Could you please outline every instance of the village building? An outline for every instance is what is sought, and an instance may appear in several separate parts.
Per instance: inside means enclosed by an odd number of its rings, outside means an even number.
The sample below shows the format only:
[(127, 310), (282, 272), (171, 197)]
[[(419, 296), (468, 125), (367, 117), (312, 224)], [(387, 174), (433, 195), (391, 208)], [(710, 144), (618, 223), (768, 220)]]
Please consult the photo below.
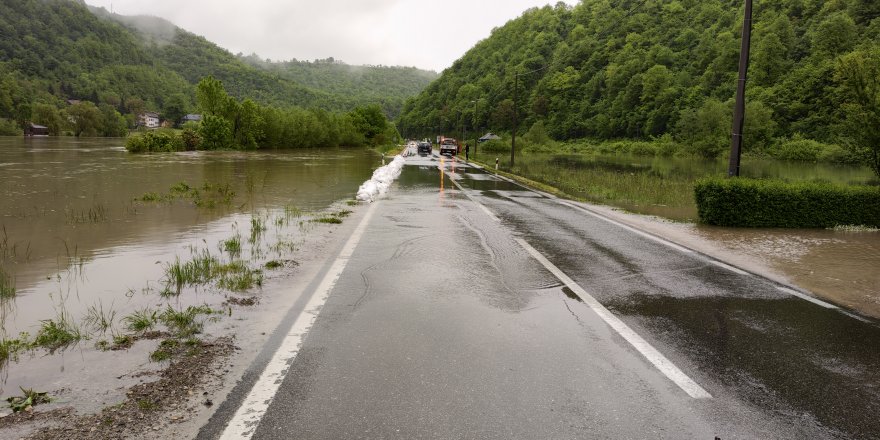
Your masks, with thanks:
[(28, 123), (24, 131), (24, 135), (27, 137), (43, 137), (49, 135), (49, 131), (48, 127), (43, 126), (31, 123)]
[(203, 119), (201, 114), (187, 114), (181, 119), (180, 123), (181, 125), (185, 124), (189, 122), (199, 122)]
[(160, 121), (159, 114), (152, 112), (143, 112), (139, 117), (139, 121), (138, 125), (150, 129), (160, 128)]
[(500, 137), (490, 132), (488, 133), (478, 139), (478, 142), (482, 143), (491, 140), (497, 140), (501, 139)]

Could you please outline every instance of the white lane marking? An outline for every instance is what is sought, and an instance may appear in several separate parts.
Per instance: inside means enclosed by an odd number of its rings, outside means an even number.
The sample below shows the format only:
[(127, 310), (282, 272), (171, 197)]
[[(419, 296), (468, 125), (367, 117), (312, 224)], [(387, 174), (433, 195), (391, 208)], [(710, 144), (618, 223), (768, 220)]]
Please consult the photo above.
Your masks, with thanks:
[(752, 275), (747, 272), (735, 267), (716, 260), (708, 260), (713, 264), (720, 267), (740, 275), (748, 276)]
[[(453, 183), (465, 196), (479, 207), (483, 211), (494, 221), (500, 223), (501, 221), (498, 217), (491, 212), (485, 205), (477, 201), (454, 179), (450, 175), (450, 179)], [(446, 174), (449, 175), (448, 171)]]
[(777, 285), (777, 289), (783, 292), (800, 298), (825, 308), (832, 309), (838, 309), (838, 307), (818, 299), (810, 296), (789, 288), (778, 286)]
[(548, 270), (574, 292), (607, 324), (629, 343), (661, 372), (690, 396), (697, 399), (712, 398), (710, 394), (676, 366), (600, 303), (534, 248), (522, 239), (516, 237), (516, 241)]
[(558, 199), (558, 203), (564, 206), (570, 207), (585, 213), (599, 219), (615, 225), (641, 236), (649, 239), (677, 250), (683, 253), (692, 254), (693, 251), (664, 239), (639, 230), (627, 225), (591, 211), (587, 209)]
[(305, 336), (314, 323), (334, 286), (345, 268), (361, 238), (378, 204), (374, 202), (370, 207), (313, 294), (301, 313), (296, 319), (279, 347), (244, 401), (228, 424), (220, 439), (225, 440), (238, 440), (251, 438), (279, 388), (300, 348)]

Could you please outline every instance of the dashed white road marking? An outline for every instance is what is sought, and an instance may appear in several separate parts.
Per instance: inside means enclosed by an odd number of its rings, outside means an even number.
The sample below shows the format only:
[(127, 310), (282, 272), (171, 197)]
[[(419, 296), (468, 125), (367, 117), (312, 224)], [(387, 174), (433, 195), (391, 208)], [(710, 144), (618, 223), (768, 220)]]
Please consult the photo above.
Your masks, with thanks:
[(456, 179), (452, 178), (452, 176), (447, 173), (453, 183), (459, 190), (463, 194), (470, 200), (474, 203), (495, 222), (500, 222), (502, 221), (483, 204), (478, 202), (471, 196), (469, 191), (467, 191), (458, 183)]
[(330, 293), (349, 261), (379, 203), (373, 202), (358, 226), (343, 247), (340, 253), (314, 292), (301, 313), (296, 319), (279, 347), (255, 384), (228, 424), (220, 439), (225, 440), (238, 440), (251, 438), (277, 392), (298, 352), (305, 337), (317, 318)]
[(516, 238), (517, 242), (534, 258), (575, 293), (607, 324), (629, 343), (664, 375), (677, 385), (691, 397), (698, 399), (707, 399), (713, 397), (709, 393), (694, 381), (622, 321), (618, 318), (575, 282), (524, 240)]
[(838, 309), (838, 307), (832, 304), (823, 301), (792, 289), (786, 287), (778, 286), (777, 285), (777, 289), (783, 292), (800, 298), (818, 305), (825, 308), (832, 309)]

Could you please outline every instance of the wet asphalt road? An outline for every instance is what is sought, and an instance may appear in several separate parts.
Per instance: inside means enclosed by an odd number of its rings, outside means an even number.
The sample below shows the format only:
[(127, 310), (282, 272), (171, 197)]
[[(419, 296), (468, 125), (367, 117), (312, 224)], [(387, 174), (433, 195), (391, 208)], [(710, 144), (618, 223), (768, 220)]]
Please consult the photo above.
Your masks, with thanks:
[[(253, 436), (258, 439), (433, 438), (473, 439), (604, 438), (880, 438), (880, 326), (794, 296), (761, 278), (720, 267), (701, 255), (671, 247), (560, 202), (459, 163), (441, 173), (438, 157), (410, 158), (397, 185), (381, 203)], [(696, 400), (676, 386), (515, 241), (524, 239), (714, 397)], [(202, 438), (215, 438), (237, 401), (235, 395), (201, 433)]]

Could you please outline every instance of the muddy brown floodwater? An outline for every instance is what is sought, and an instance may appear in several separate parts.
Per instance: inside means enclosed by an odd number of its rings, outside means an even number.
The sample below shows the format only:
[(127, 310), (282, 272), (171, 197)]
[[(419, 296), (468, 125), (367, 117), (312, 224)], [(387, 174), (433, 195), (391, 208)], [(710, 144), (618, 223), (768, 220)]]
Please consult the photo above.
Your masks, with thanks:
[[(279, 311), (273, 300), (288, 295), (292, 277), (317, 254), (340, 220), (359, 208), (347, 203), (381, 161), (375, 153), (359, 149), (321, 149), (271, 152), (193, 152), (170, 154), (136, 155), (124, 151), (123, 140), (32, 139), (0, 138), (0, 343), (0, 398), (21, 395), (20, 387), (49, 392), (55, 400), (46, 409), (72, 407), (79, 413), (95, 412), (110, 405), (123, 404), (128, 387), (155, 380), (170, 361), (150, 357), (168, 337), (141, 338), (130, 326), (136, 313), (161, 318), (168, 310), (177, 313), (199, 310), (192, 322), (204, 330), (194, 335), (203, 340), (223, 337), (247, 327), (258, 336)], [(185, 270), (207, 261), (213, 278), (175, 282), (175, 268)], [(63, 343), (45, 342), (55, 328), (80, 336), (78, 341)], [(189, 343), (196, 352), (201, 345), (188, 334), (179, 338), (175, 351)], [(171, 320), (153, 319), (155, 331), (168, 333)], [(32, 344), (43, 337), (43, 346), (14, 350), (13, 341)], [(141, 339), (114, 347), (126, 335)], [(235, 345), (255, 345), (238, 338)], [(313, 222), (330, 217), (334, 222)]]
[(692, 248), (739, 267), (784, 283), (790, 283), (807, 290), (817, 296), (866, 316), (880, 319), (880, 231), (871, 230), (765, 229), (729, 228), (674, 222), (651, 216), (629, 213), (609, 206), (595, 206), (596, 209), (611, 217)]

